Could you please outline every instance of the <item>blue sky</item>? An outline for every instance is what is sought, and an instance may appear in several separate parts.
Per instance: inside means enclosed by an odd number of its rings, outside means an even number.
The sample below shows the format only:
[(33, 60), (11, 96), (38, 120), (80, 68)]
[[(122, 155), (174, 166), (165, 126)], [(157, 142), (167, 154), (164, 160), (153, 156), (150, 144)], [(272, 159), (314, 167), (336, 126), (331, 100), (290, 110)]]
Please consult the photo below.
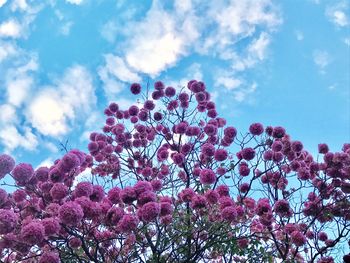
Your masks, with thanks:
[(301, 140), (310, 152), (316, 153), (318, 143), (328, 142), (332, 151), (339, 150), (344, 142), (350, 142), (350, 76), (350, 34), (349, 1), (339, 0), (286, 0), (282, 1), (264, 0), (201, 1), (197, 0), (157, 1), (102, 1), (84, 0), (48, 1), (0, 0), (0, 152), (12, 153), (18, 161), (38, 164), (51, 161), (61, 156), (59, 142), (66, 142), (72, 148), (86, 149), (88, 133), (101, 127), (104, 120), (103, 109), (111, 101), (116, 101), (126, 107), (135, 101), (128, 89), (130, 82), (140, 82), (144, 87), (148, 81), (162, 80), (168, 85), (182, 86), (192, 78), (204, 80), (217, 103), (219, 113), (240, 131), (245, 132), (251, 122), (261, 122), (266, 125), (280, 125), (285, 127), (293, 139)]

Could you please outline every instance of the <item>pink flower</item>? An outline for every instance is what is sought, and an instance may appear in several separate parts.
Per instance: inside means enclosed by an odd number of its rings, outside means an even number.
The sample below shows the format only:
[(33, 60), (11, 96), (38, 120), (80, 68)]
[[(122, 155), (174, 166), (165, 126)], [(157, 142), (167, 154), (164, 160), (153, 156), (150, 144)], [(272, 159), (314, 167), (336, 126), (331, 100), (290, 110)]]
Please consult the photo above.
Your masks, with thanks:
[(249, 189), (250, 188), (249, 183), (244, 183), (240, 185), (240, 190), (242, 193), (246, 193)]
[(55, 252), (44, 252), (40, 257), (39, 263), (60, 263), (60, 259), (58, 254)]
[(25, 200), (27, 195), (25, 191), (20, 189), (16, 190), (15, 192), (13, 192), (12, 196), (15, 202), (21, 202)]
[(206, 143), (202, 145), (201, 149), (202, 153), (206, 155), (207, 156), (214, 156), (215, 152), (215, 148), (214, 145), (213, 145), (209, 143)]
[(219, 149), (215, 151), (214, 157), (216, 161), (223, 161), (227, 159), (228, 155), (227, 151), (224, 149)]
[(173, 210), (173, 207), (171, 203), (167, 202), (161, 202), (160, 205), (161, 209), (160, 214), (161, 216), (165, 216), (167, 215), (172, 214)]
[(297, 246), (303, 246), (307, 241), (306, 237), (303, 234), (303, 233), (297, 230), (296, 230), (291, 233), (291, 239), (292, 243), (296, 245)]
[(185, 159), (183, 154), (181, 153), (175, 153), (172, 157), (173, 160), (175, 164), (179, 165), (180, 166), (184, 163)]
[(301, 152), (303, 148), (303, 144), (299, 141), (293, 141), (291, 145), (292, 150), (296, 152)]
[(238, 245), (241, 249), (244, 249), (248, 247), (249, 241), (247, 238), (240, 238), (242, 239), (238, 239), (237, 243)]
[(318, 234), (318, 238), (322, 241), (326, 241), (328, 239), (328, 235), (324, 232), (321, 232)]
[(125, 214), (121, 220), (119, 222), (117, 226), (120, 231), (125, 233), (129, 233), (137, 229), (137, 228), (139, 221), (135, 216), (129, 214)]
[(171, 97), (175, 96), (176, 92), (175, 88), (171, 87), (167, 87), (165, 90), (165, 96), (170, 97)]
[(63, 172), (63, 173), (68, 172), (69, 172), (80, 165), (80, 161), (78, 157), (75, 154), (71, 153), (67, 153), (60, 161), (58, 165), (59, 170)]
[(254, 123), (250, 125), (249, 130), (252, 135), (261, 135), (264, 131), (263, 125), (259, 123)]
[(0, 157), (0, 179), (1, 179), (7, 174), (11, 172), (15, 166), (15, 160), (10, 156), (6, 154), (1, 154)]
[(102, 200), (104, 197), (105, 196), (104, 189), (102, 186), (98, 185), (93, 185), (93, 191), (91, 195), (90, 194), (90, 199), (93, 201), (98, 202), (102, 201)]
[(282, 142), (280, 141), (274, 141), (271, 146), (271, 149), (275, 152), (280, 152), (282, 150), (283, 146)]
[(20, 163), (13, 169), (12, 174), (13, 177), (17, 182), (20, 186), (24, 186), (27, 182), (29, 182), (33, 175), (34, 175), (34, 171), (31, 165), (26, 163)]
[(205, 196), (208, 202), (212, 204), (216, 204), (218, 201), (219, 197), (220, 197), (218, 192), (216, 190), (212, 190), (210, 189), (206, 191)]
[(82, 243), (80, 239), (76, 237), (72, 237), (69, 241), (69, 246), (73, 248), (77, 248), (81, 247)]
[(190, 202), (195, 194), (194, 190), (191, 188), (185, 188), (185, 189), (181, 191), (179, 195), (180, 199), (184, 202)]
[(79, 182), (76, 187), (74, 191), (74, 196), (77, 197), (85, 196), (88, 197), (93, 193), (93, 185), (89, 182)]
[(162, 189), (163, 185), (161, 180), (152, 180), (151, 183), (153, 190), (154, 191), (160, 191)]
[(269, 203), (269, 200), (266, 198), (261, 198), (263, 199), (259, 199), (257, 205), (256, 209), (256, 213), (261, 216), (262, 215), (269, 213), (271, 211), (271, 207)]
[(71, 226), (75, 226), (79, 224), (83, 218), (84, 214), (82, 207), (76, 202), (72, 201), (68, 201), (63, 204), (59, 209), (59, 218), (62, 223)]
[(149, 202), (142, 206), (141, 211), (141, 216), (142, 220), (146, 222), (150, 222), (156, 219), (160, 214), (161, 209), (160, 205), (156, 202)]
[(46, 181), (48, 178), (49, 172), (49, 168), (45, 167), (40, 167), (35, 171), (34, 175), (35, 177), (38, 181)]
[(286, 131), (285, 130), (283, 127), (278, 126), (273, 128), (272, 136), (275, 138), (282, 138), (285, 134)]
[(219, 194), (221, 196), (229, 196), (229, 187), (225, 185), (219, 185), (216, 189), (216, 190)]
[(239, 166), (239, 173), (241, 176), (245, 176), (244, 177), (249, 175), (250, 171), (250, 170), (247, 164), (241, 163)]
[(144, 107), (145, 109), (150, 111), (154, 109), (155, 107), (155, 105), (153, 101), (151, 100), (147, 100), (146, 102), (145, 100)]
[(281, 216), (288, 216), (288, 217), (292, 215), (292, 213), (290, 209), (289, 202), (286, 200), (282, 199), (277, 201), (276, 202), (274, 206), (274, 211)]
[(235, 207), (233, 206), (229, 206), (225, 207), (221, 212), (221, 215), (224, 220), (229, 222), (233, 222), (237, 217), (237, 212)]
[(205, 185), (209, 185), (215, 183), (216, 181), (216, 176), (214, 172), (210, 169), (202, 169), (200, 173), (200, 182)]
[(237, 133), (237, 130), (233, 127), (228, 127), (224, 129), (224, 135), (228, 137), (228, 138), (232, 138), (236, 137)]
[(178, 97), (181, 103), (182, 102), (187, 102), (189, 99), (189, 95), (187, 93), (183, 92), (181, 93), (180, 93)]
[(119, 207), (113, 206), (107, 211), (106, 216), (106, 221), (107, 225), (114, 225), (118, 224), (118, 222), (122, 219), (124, 215), (124, 211), (123, 209)]
[(17, 215), (12, 211), (14, 210), (0, 209), (0, 234), (5, 234), (9, 233), (15, 228), (17, 221)]
[(135, 105), (131, 105), (128, 111), (128, 112), (130, 116), (137, 116), (139, 112), (139, 108)]
[(190, 204), (193, 209), (200, 209), (206, 207), (207, 201), (206, 203), (206, 198), (204, 196), (200, 195), (197, 195), (193, 196), (193, 197), (191, 201), (191, 204)]
[(111, 104), (110, 102), (108, 109), (109, 107), (109, 110), (113, 113), (117, 112), (119, 109), (119, 107), (117, 103), (113, 102)]
[[(4, 189), (0, 188), (0, 208), (7, 200), (8, 195), (7, 193)], [(18, 191), (17, 189), (16, 191)]]
[(30, 245), (39, 244), (43, 241), (45, 233), (44, 227), (41, 223), (33, 221), (23, 226), (21, 232), (21, 237), (25, 243), (29, 244)]
[(245, 148), (241, 151), (243, 159), (248, 160), (248, 161), (253, 159), (255, 156), (255, 150), (253, 148), (247, 147), (249, 148)]
[(136, 95), (140, 93), (141, 92), (141, 88), (140, 84), (136, 83), (134, 83), (130, 86), (130, 90), (132, 94)]
[(133, 187), (128, 186), (121, 190), (120, 195), (120, 196), (122, 200), (125, 204), (130, 204), (137, 199), (137, 195)]
[(68, 192), (68, 187), (65, 185), (61, 183), (55, 183), (51, 189), (50, 192), (51, 197), (55, 200), (60, 200), (67, 196)]
[(328, 145), (323, 143), (324, 144), (318, 144), (318, 152), (322, 154), (324, 154), (328, 153), (329, 150)]
[(135, 190), (137, 196), (141, 194), (146, 191), (152, 191), (153, 189), (151, 183), (147, 181), (139, 181), (134, 185), (133, 189)]
[(157, 199), (156, 194), (152, 191), (145, 191), (143, 192), (139, 195), (138, 196), (137, 200), (138, 200), (137, 204), (139, 205), (143, 205), (149, 202), (155, 202)]
[(207, 124), (204, 128), (204, 132), (209, 136), (212, 136), (216, 134), (217, 132), (217, 127), (215, 127), (215, 126), (211, 124)]
[(46, 218), (41, 221), (44, 228), (45, 237), (46, 236), (51, 236), (59, 233), (60, 229), (59, 221), (55, 218)]
[(114, 204), (118, 204), (119, 203), (121, 199), (120, 200), (120, 195), (121, 189), (119, 187), (115, 187), (113, 188), (109, 191), (107, 196), (110, 201)]

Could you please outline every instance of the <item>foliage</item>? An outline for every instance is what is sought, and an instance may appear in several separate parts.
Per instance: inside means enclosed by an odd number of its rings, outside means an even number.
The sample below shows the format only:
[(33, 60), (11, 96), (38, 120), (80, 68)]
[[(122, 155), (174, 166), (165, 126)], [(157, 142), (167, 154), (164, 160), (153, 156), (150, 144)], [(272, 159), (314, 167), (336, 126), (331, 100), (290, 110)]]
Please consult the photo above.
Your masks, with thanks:
[[(161, 81), (156, 82), (152, 91), (147, 90), (143, 94), (140, 84), (133, 83), (130, 88), (132, 93), (141, 99), (128, 109), (121, 109), (118, 104), (112, 102), (105, 111), (106, 119), (102, 132), (91, 133), (87, 153), (77, 150), (70, 150), (50, 167), (41, 167), (34, 170), (30, 164), (16, 164), (11, 156), (4, 154), (0, 155), (0, 180), (8, 174), (15, 180), (16, 191), (8, 193), (4, 190), (0, 190), (0, 253), (2, 262), (191, 262), (275, 262), (334, 262), (332, 254), (339, 243), (349, 238), (350, 224), (350, 144), (345, 144), (341, 152), (330, 152), (326, 144), (319, 144), (319, 162), (303, 148), (301, 141), (292, 140), (283, 127), (264, 127), (259, 123), (252, 123), (248, 132), (238, 135), (236, 128), (227, 125), (225, 119), (220, 118), (203, 82), (193, 80), (180, 90), (165, 86)], [(83, 181), (79, 178), (82, 173), (91, 175), (89, 180)]]

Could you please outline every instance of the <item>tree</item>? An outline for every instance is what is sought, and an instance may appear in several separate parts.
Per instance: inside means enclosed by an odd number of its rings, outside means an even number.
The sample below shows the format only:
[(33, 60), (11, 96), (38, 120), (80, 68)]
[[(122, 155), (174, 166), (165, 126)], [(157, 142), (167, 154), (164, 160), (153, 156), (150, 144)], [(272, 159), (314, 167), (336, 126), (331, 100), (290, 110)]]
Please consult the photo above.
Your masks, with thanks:
[[(192, 80), (181, 90), (165, 86), (161, 81), (155, 82), (153, 90), (142, 93), (140, 84), (131, 84), (131, 92), (141, 98), (138, 103), (127, 109), (121, 109), (116, 103), (112, 103), (105, 109), (106, 121), (101, 132), (91, 133), (87, 153), (75, 149), (67, 152), (50, 167), (41, 167), (35, 170), (27, 163), (16, 164), (11, 156), (4, 154), (0, 155), (0, 180), (8, 174), (14, 178), (16, 190), (12, 194), (0, 189), (0, 250), (2, 262), (167, 262), (273, 262), (278, 259), (283, 262), (334, 262), (332, 253), (339, 243), (349, 238), (350, 228), (350, 144), (344, 144), (342, 151), (331, 153), (326, 144), (319, 144), (320, 161), (315, 160), (304, 148), (302, 142), (292, 140), (283, 127), (264, 127), (259, 123), (252, 123), (248, 132), (238, 135), (236, 128), (227, 124), (225, 119), (220, 118), (203, 82)], [(82, 172), (91, 174), (91, 180), (82, 181), (77, 179)]]

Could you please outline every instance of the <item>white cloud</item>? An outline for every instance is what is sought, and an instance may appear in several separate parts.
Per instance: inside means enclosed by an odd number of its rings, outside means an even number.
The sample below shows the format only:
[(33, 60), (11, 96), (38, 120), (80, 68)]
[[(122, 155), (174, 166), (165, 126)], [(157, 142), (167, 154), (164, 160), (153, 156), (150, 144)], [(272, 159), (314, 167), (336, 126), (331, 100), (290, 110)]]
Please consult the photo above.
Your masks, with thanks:
[[(175, 66), (183, 58), (190, 54), (198, 54), (218, 58), (224, 61), (226, 68), (231, 66), (234, 73), (245, 70), (250, 69), (267, 58), (269, 46), (271, 42), (271, 34), (282, 22), (279, 11), (271, 0), (249, 0), (243, 1), (239, 0), (207, 2), (196, 0), (176, 0), (172, 7), (162, 7), (163, 1), (154, 1), (144, 18), (138, 19), (132, 17), (128, 20), (129, 28), (118, 27), (118, 32), (125, 40), (122, 45), (118, 47), (118, 56), (108, 54), (112, 57), (117, 57), (119, 65), (114, 61), (119, 67), (125, 65), (128, 70), (135, 74), (145, 74), (155, 78), (164, 71)], [(123, 74), (124, 79), (107, 68), (107, 59), (106, 65), (100, 68), (99, 73), (100, 78), (103, 82), (106, 93), (115, 94), (123, 89), (127, 74)], [(115, 41), (114, 22), (108, 22), (102, 29), (101, 35), (111, 42)], [(239, 85), (237, 81), (242, 79), (238, 75), (234, 82), (226, 78), (221, 81), (232, 88)], [(243, 40), (247, 43), (246, 47), (242, 52), (237, 50), (237, 42)]]
[(37, 169), (41, 167), (50, 167), (54, 164), (54, 160), (53, 159), (49, 157), (50, 158), (45, 159), (38, 164), (35, 169)]
[(91, 107), (95, 105), (96, 99), (92, 83), (92, 79), (89, 72), (82, 66), (77, 65), (67, 69), (62, 80), (57, 80), (55, 86), (42, 89), (39, 93), (35, 95), (28, 107), (27, 114), (27, 118), (34, 128), (38, 129), (39, 132), (45, 135), (52, 136), (60, 136), (67, 133), (69, 129), (69, 122), (74, 121), (78, 115), (81, 117), (88, 114), (91, 109)]
[(44, 146), (49, 150), (51, 151), (49, 152), (56, 153), (58, 152), (58, 149), (56, 145), (50, 142), (46, 142), (45, 141)]
[(28, 5), (26, 1), (27, 0), (13, 0), (11, 6), (11, 10), (14, 11), (18, 10), (18, 9), (23, 11), (27, 10), (29, 6)]
[(128, 65), (123, 61), (123, 59), (117, 56), (114, 56), (110, 54), (105, 55), (106, 66), (105, 68), (108, 72), (108, 73), (112, 75), (118, 79), (124, 82), (138, 82), (142, 79), (136, 73), (132, 71)]
[[(257, 31), (257, 28), (263, 28), (267, 31), (274, 31), (282, 21), (278, 11), (271, 1), (267, 0), (260, 1), (250, 0), (243, 1), (239, 0), (233, 0), (228, 4), (223, 1), (214, 1), (209, 7), (208, 14), (204, 15), (205, 20), (201, 23), (205, 23), (206, 27), (213, 26), (213, 30), (209, 31), (208, 36), (202, 41), (198, 43), (197, 47), (199, 52), (205, 54), (212, 54), (226, 52), (227, 48), (231, 47), (236, 43), (243, 39), (249, 40)], [(213, 19), (216, 23), (212, 26), (211, 22)]]
[(344, 37), (344, 43), (348, 46), (350, 46), (350, 37), (346, 37), (345, 39)]
[(220, 76), (216, 78), (215, 86), (223, 86), (227, 89), (230, 90), (235, 89), (241, 85), (242, 83), (242, 81), (238, 79), (232, 77), (226, 76)]
[(26, 76), (22, 76), (10, 82), (7, 87), (8, 97), (8, 102), (16, 106), (20, 106), (26, 97), (33, 83), (33, 79), (30, 77)]
[(23, 135), (20, 133), (14, 125), (9, 125), (0, 129), (0, 139), (3, 144), (5, 147), (6, 151), (11, 151), (20, 146), (28, 150), (33, 150), (37, 147), (38, 143), (36, 136), (32, 133), (32, 131), (29, 127), (24, 128)]
[(128, 43), (125, 53), (125, 57), (128, 64), (137, 71), (148, 74), (154, 77), (167, 68), (176, 64), (180, 57), (185, 55), (189, 48), (199, 36), (195, 22), (195, 17), (191, 14), (189, 9), (187, 13), (180, 13), (175, 9), (173, 13), (167, 12), (158, 1), (154, 1), (151, 8), (147, 13), (145, 18), (139, 21), (131, 23), (130, 28), (133, 30), (123, 32), (128, 36)]
[(348, 2), (346, 1), (340, 1), (326, 8), (326, 15), (330, 21), (336, 25), (337, 26), (343, 27), (348, 25), (349, 23), (349, 19), (346, 14), (347, 14), (348, 10)]
[(10, 19), (0, 24), (0, 37), (4, 37), (17, 38), (21, 36), (21, 30), (22, 32), (21, 26), (16, 19)]
[(2, 104), (4, 105), (0, 105), (0, 122), (2, 125), (2, 126), (8, 123), (12, 123), (16, 121), (16, 110), (14, 106), (9, 104)]
[(255, 92), (257, 87), (257, 83), (254, 82), (254, 83), (249, 86), (234, 92), (233, 94), (236, 101), (241, 102), (245, 101), (250, 94)]
[(66, 0), (66, 2), (71, 4), (78, 5), (82, 4), (84, 1), (85, 0)]
[(298, 41), (302, 41), (304, 39), (304, 35), (302, 31), (298, 30), (296, 30), (295, 33), (296, 38)]
[[(182, 78), (179, 80), (175, 80), (170, 78), (166, 78), (166, 82), (165, 80), (166, 85), (171, 86), (179, 90), (186, 86), (189, 81), (190, 80), (194, 79), (199, 81), (201, 80), (202, 82), (203, 78), (203, 74), (202, 72), (201, 65), (198, 63), (193, 63), (188, 67), (186, 68), (185, 72), (187, 73), (186, 76), (187, 77)], [(187, 89), (183, 90), (186, 91), (186, 90)]]
[(0, 63), (5, 60), (14, 55), (17, 53), (17, 50), (14, 44), (8, 42), (4, 42), (0, 40)]
[(314, 62), (319, 69), (321, 73), (325, 73), (325, 69), (331, 61), (331, 58), (328, 52), (323, 50), (315, 50), (313, 53), (313, 58)]
[(259, 38), (256, 39), (249, 45), (248, 50), (249, 54), (253, 57), (258, 59), (259, 60), (264, 60), (266, 56), (267, 48), (271, 40), (270, 41), (270, 37), (266, 32), (262, 32), (259, 37)]
[(68, 36), (70, 33), (71, 27), (73, 26), (73, 22), (71, 21), (69, 21), (65, 23), (61, 26), (60, 31), (60, 33), (65, 36)]
[(34, 81), (31, 75), (31, 72), (35, 71), (39, 68), (37, 62), (35, 58), (31, 58), (28, 62), (21, 66), (13, 69), (10, 69), (7, 74), (6, 81), (7, 101), (18, 108), (24, 101), (27, 98)]
[(101, 36), (109, 42), (112, 43), (115, 41), (118, 30), (118, 28), (117, 24), (113, 21), (108, 21), (107, 23), (102, 26), (101, 31)]
[(271, 42), (271, 38), (269, 34), (265, 32), (263, 32), (249, 44), (245, 51), (242, 55), (238, 55), (237, 53), (233, 52), (231, 53), (232, 67), (235, 71), (243, 71), (253, 67), (259, 62), (265, 60), (267, 56), (268, 46)]
[(0, 8), (6, 4), (7, 0), (0, 0)]

